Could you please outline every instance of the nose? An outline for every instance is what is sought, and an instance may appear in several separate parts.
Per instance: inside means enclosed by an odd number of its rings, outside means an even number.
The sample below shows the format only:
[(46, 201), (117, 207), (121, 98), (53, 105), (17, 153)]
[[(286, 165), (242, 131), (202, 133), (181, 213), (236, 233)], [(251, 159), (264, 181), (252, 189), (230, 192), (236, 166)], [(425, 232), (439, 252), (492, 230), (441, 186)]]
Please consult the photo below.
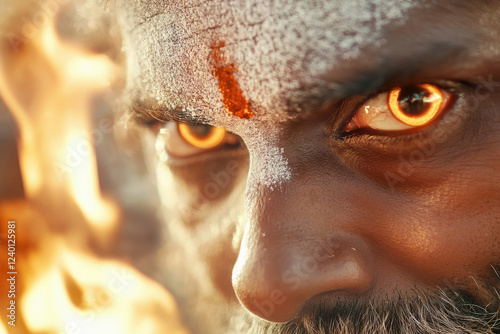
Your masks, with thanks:
[(370, 289), (374, 277), (372, 255), (369, 245), (360, 234), (356, 233), (352, 207), (342, 201), (342, 194), (349, 190), (347, 184), (338, 184), (335, 191), (323, 182), (314, 182), (305, 175), (274, 190), (264, 186), (249, 185), (255, 189), (247, 192), (247, 210), (249, 214), (238, 258), (233, 271), (233, 287), (240, 302), (247, 310), (261, 318), (273, 322), (286, 322), (294, 319), (308, 302), (314, 302), (315, 297), (338, 298), (342, 296), (360, 296)]

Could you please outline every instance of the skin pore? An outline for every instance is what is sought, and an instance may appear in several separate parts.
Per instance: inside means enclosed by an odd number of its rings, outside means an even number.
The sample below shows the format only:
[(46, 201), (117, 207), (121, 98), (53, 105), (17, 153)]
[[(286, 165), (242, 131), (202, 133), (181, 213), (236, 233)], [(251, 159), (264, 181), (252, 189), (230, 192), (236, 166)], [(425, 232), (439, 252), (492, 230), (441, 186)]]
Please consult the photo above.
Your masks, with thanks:
[[(341, 1), (147, 1), (121, 1), (125, 45), (128, 58), (128, 89), (132, 117), (145, 124), (144, 145), (155, 170), (169, 234), (164, 251), (165, 274), (184, 311), (184, 317), (195, 333), (497, 333), (500, 280), (500, 114), (497, 109), (500, 104), (500, 5), (490, 1), (381, 1), (373, 0)], [(416, 93), (429, 86), (444, 102), (436, 104), (438, 114), (430, 122), (418, 127), (402, 126), (386, 103), (399, 86)], [(222, 142), (212, 147), (197, 147), (178, 131), (177, 124), (198, 125), (221, 127), (228, 131)], [(255, 115), (245, 118), (229, 113), (220, 76), (221, 69), (231, 69), (232, 79)]]

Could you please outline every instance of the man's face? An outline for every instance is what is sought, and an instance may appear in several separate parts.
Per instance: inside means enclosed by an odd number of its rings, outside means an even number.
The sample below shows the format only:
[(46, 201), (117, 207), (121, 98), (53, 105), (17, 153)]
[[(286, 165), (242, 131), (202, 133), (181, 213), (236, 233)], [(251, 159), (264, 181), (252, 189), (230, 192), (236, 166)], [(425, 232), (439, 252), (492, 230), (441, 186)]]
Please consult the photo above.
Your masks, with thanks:
[(500, 112), (500, 61), (500, 4), (492, 1), (432, 1), (386, 0), (326, 1), (257, 0), (235, 1), (129, 1), (124, 1), (123, 19), (128, 60), (128, 85), (133, 111), (150, 125), (155, 138), (144, 142), (154, 159), (160, 194), (164, 202), (170, 237), (167, 259), (175, 275), (185, 271), (184, 288), (176, 291), (195, 332), (221, 332), (223, 327), (232, 332), (355, 333), (470, 333), (499, 332), (493, 324), (498, 317), (500, 278)]

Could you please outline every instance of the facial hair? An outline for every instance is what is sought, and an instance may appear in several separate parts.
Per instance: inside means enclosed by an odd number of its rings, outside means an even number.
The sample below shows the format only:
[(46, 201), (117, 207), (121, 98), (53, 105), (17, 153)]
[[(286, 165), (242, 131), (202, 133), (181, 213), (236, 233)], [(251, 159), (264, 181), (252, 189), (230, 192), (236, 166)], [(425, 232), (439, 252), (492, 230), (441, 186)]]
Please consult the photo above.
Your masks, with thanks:
[(498, 300), (490, 304), (488, 308), (478, 305), (471, 296), (464, 292), (446, 292), (440, 289), (438, 295), (434, 296), (427, 293), (419, 293), (410, 298), (402, 297), (399, 292), (397, 300), (389, 300), (379, 303), (356, 300), (345, 300), (334, 305), (326, 302), (307, 306), (302, 312), (300, 317), (287, 323), (270, 323), (247, 315), (241, 333), (262, 334), (446, 334), (500, 334), (500, 318), (499, 309), (493, 311), (489, 308), (493, 305), (499, 305)]

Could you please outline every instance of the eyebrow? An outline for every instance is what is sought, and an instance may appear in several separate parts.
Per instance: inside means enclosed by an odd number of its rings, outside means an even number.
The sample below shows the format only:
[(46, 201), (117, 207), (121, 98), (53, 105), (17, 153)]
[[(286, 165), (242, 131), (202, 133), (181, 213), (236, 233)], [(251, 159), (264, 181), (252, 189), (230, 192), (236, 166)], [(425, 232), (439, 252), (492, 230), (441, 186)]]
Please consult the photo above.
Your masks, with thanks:
[(452, 42), (438, 42), (431, 45), (421, 52), (416, 54), (410, 58), (396, 59), (385, 58), (382, 63), (375, 70), (357, 74), (354, 79), (341, 85), (340, 89), (340, 93), (345, 96), (363, 94), (372, 91), (390, 83), (397, 82), (413, 77), (418, 73), (420, 73), (425, 69), (428, 71), (439, 67), (443, 67), (444, 64), (449, 64), (452, 58), (459, 58), (459, 56), (467, 52), (471, 46), (464, 43)]
[[(472, 44), (469, 40), (457, 41), (435, 42), (419, 52), (412, 53), (409, 57), (405, 54), (394, 57), (385, 57), (376, 68), (348, 73), (349, 79), (342, 81), (335, 77), (337, 73), (333, 71), (321, 77), (320, 83), (311, 87), (301, 87), (297, 95), (292, 96), (286, 103), (291, 108), (286, 112), (297, 115), (303, 111), (306, 115), (314, 112), (324, 105), (336, 100), (341, 100), (349, 97), (373, 94), (390, 85), (396, 85), (418, 79), (418, 74), (435, 71), (438, 67), (441, 73), (469, 50)], [(370, 59), (363, 59), (364, 63)], [(447, 79), (440, 76), (439, 79)]]
[(203, 116), (180, 108), (170, 109), (165, 107), (159, 106), (154, 107), (146, 105), (141, 102), (137, 101), (131, 104), (130, 110), (132, 114), (132, 121), (139, 124), (150, 124), (159, 122), (163, 123), (168, 122), (184, 123), (192, 125), (205, 124), (210, 123), (209, 119)]

